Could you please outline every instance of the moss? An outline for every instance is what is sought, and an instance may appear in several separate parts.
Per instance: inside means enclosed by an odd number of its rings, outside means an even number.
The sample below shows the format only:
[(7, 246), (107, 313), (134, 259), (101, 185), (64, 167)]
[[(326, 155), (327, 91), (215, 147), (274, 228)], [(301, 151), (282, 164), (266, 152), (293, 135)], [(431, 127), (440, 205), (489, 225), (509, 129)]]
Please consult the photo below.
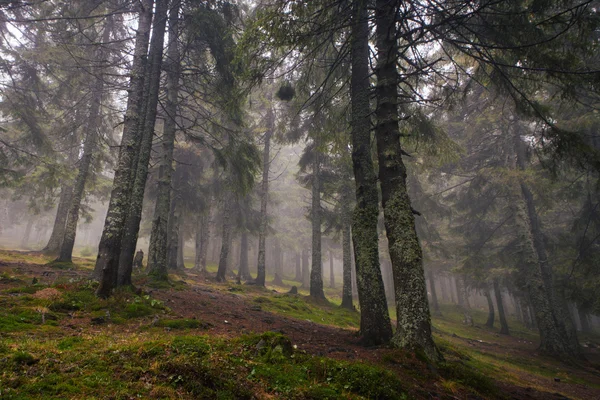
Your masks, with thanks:
[(445, 379), (455, 381), (469, 388), (473, 389), (482, 395), (497, 395), (498, 391), (492, 379), (460, 361), (454, 362), (443, 362), (438, 365), (438, 370)]
[(75, 345), (82, 343), (84, 341), (81, 337), (75, 336), (71, 337), (69, 337), (61, 340), (57, 345), (57, 349), (62, 350), (72, 349)]
[(15, 364), (20, 365), (31, 365), (39, 361), (39, 360), (29, 353), (24, 351), (18, 351), (12, 356), (12, 360)]
[(156, 326), (169, 328), (172, 329), (195, 329), (200, 328), (205, 326), (201, 321), (194, 319), (162, 319), (157, 322)]

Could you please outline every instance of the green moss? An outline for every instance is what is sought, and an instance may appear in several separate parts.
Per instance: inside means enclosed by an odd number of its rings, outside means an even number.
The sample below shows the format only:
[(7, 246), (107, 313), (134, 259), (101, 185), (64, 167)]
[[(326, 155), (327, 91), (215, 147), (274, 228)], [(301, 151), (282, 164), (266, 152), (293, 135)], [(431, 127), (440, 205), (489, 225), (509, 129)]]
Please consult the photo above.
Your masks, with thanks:
[(73, 348), (74, 346), (83, 342), (83, 338), (76, 336), (72, 337), (69, 337), (61, 340), (57, 345), (57, 349), (61, 350), (65, 350)]
[(18, 351), (12, 356), (12, 360), (15, 364), (20, 365), (31, 365), (38, 361), (34, 356), (27, 352), (23, 351)]
[(172, 329), (196, 329), (204, 326), (201, 321), (194, 319), (162, 319), (157, 322), (156, 326), (162, 327), (166, 327)]
[(482, 395), (495, 395), (499, 392), (492, 379), (476, 370), (468, 365), (460, 361), (454, 362), (446, 362), (438, 364), (438, 370), (442, 376), (446, 379), (455, 381), (467, 387), (475, 390)]

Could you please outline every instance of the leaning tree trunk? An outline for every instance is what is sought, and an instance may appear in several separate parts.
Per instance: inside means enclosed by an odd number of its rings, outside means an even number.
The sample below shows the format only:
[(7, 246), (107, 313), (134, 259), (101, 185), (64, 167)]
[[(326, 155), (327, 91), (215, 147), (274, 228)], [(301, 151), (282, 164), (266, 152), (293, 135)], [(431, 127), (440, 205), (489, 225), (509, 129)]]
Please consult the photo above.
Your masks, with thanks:
[(486, 298), (488, 306), (488, 318), (485, 325), (490, 328), (493, 328), (495, 318), (495, 314), (493, 300), (490, 291), (488, 287), (487, 286), (484, 290), (484, 294)]
[(544, 283), (533, 241), (525, 202), (519, 185), (511, 186), (513, 212), (517, 235), (516, 241), (522, 260), (517, 264), (524, 279), (524, 284), (534, 313), (535, 321), (540, 333), (540, 350), (550, 355), (558, 357), (572, 357), (576, 355), (564, 335), (556, 324), (551, 302)]
[(121, 245), (121, 253), (119, 259), (118, 285), (130, 283), (133, 259), (136, 249), (144, 197), (145, 188), (148, 174), (157, 110), (164, 41), (167, 16), (168, 0), (157, 0), (155, 20), (150, 51), (150, 72), (148, 82), (147, 102), (145, 107), (146, 111), (143, 123), (142, 137), (138, 159), (130, 200), (129, 209), (125, 222), (124, 232)]
[(50, 238), (46, 246), (42, 250), (43, 254), (54, 255), (58, 255), (61, 247), (64, 236), (65, 227), (72, 195), (73, 187), (70, 185), (64, 184), (61, 188), (61, 192), (53, 227)]
[[(534, 202), (533, 195), (527, 184), (521, 179), (520, 186), (522, 195), (526, 205), (533, 243), (536, 251), (540, 270), (552, 308), (555, 324), (560, 330), (568, 342), (574, 354), (580, 354), (580, 348), (575, 327), (568, 311), (567, 303), (559, 290), (557, 290), (551, 265), (549, 263), (540, 223)], [(514, 134), (516, 158), (517, 158), (517, 167), (523, 172), (526, 168), (526, 149), (525, 144), (520, 136), (520, 130), (517, 128)]]
[(171, 6), (169, 20), (169, 43), (167, 53), (168, 64), (166, 64), (167, 78), (167, 98), (164, 110), (166, 115), (161, 144), (161, 152), (157, 186), (157, 195), (152, 226), (148, 256), (148, 273), (156, 279), (168, 280), (167, 264), (168, 236), (168, 223), (170, 207), (173, 164), (173, 153), (177, 126), (176, 121), (179, 86), (179, 81), (181, 65), (178, 46), (179, 32), (179, 18), (180, 0), (175, 0)]
[(231, 203), (230, 199), (224, 199), (224, 205), (222, 227), (222, 240), (221, 249), (217, 274), (216, 279), (218, 282), (222, 282), (226, 281), (227, 266), (228, 262), (229, 253), (229, 249), (231, 245), (232, 234), (231, 211)]
[(432, 270), (429, 270), (427, 274), (429, 282), (429, 284), (431, 295), (434, 315), (440, 316), (441, 315), (441, 311), (439, 305), (437, 294), (435, 286), (435, 278)]
[(267, 212), (269, 180), (270, 154), (270, 141), (274, 130), (275, 116), (271, 104), (268, 104), (266, 119), (267, 128), (264, 137), (263, 163), (262, 178), (260, 193), (261, 202), (260, 215), (260, 223), (259, 227), (257, 269), (256, 285), (265, 286), (266, 272), (266, 254), (265, 249), (268, 224), (268, 216)]
[(139, 20), (136, 35), (126, 112), (124, 117), (123, 130), (117, 165), (115, 172), (109, 205), (99, 246), (93, 277), (97, 279), (107, 278), (107, 283), (101, 284), (102, 290), (97, 293), (104, 297), (108, 296), (117, 279), (118, 264), (125, 220), (127, 214), (131, 187), (133, 182), (131, 178), (132, 172), (136, 167), (134, 161), (139, 150), (139, 145), (141, 138), (141, 120), (143, 120), (142, 106), (144, 99), (144, 84), (146, 72), (146, 63), (152, 18), (152, 12), (153, 0), (143, 0), (139, 3)]
[(376, 71), (377, 80), (376, 93), (377, 102), (375, 131), (379, 164), (379, 175), (384, 213), (384, 220), (394, 278), (397, 324), (396, 331), (392, 339), (392, 345), (401, 348), (424, 351), (428, 358), (435, 361), (442, 358), (432, 338), (429, 306), (427, 296), (421, 248), (416, 232), (414, 215), (406, 185), (406, 169), (403, 162), (398, 121), (398, 76), (396, 66), (397, 55), (396, 20), (397, 3), (386, 0), (376, 0), (376, 29), (377, 64)]
[(352, 233), (356, 267), (357, 291), (361, 310), (360, 333), (364, 344), (376, 345), (388, 342), (392, 336), (392, 331), (379, 260), (377, 222), (379, 213), (379, 203), (377, 185), (373, 162), (371, 155), (371, 115), (369, 79), (369, 34), (367, 0), (353, 0), (353, 20), (351, 30), (351, 110), (352, 158), (356, 189), (356, 205), (353, 216)]
[(498, 279), (493, 279), (493, 286), (496, 299), (496, 302), (498, 310), (499, 318), (501, 326), (500, 334), (510, 335), (509, 329), (504, 308), (502, 294)]
[(322, 252), (321, 248), (322, 240), (322, 234), (321, 230), (322, 220), (321, 206), (320, 165), (320, 157), (317, 138), (315, 138), (316, 144), (314, 147), (314, 151), (312, 171), (312, 191), (311, 214), (312, 238), (312, 249), (310, 283), (310, 297), (318, 299), (325, 299), (323, 288), (322, 263)]
[[(75, 241), (80, 208), (84, 195), (85, 187), (90, 170), (96, 148), (101, 121), (101, 105), (104, 86), (104, 78), (102, 69), (98, 68), (96, 72), (96, 81), (92, 89), (92, 96), (86, 129), (86, 136), (84, 142), (82, 158), (79, 161), (79, 170), (73, 186), (73, 190), (69, 209), (65, 226), (63, 239), (59, 255), (57, 262), (72, 262), (72, 254)], [(112, 18), (109, 18), (104, 27), (104, 31), (101, 39), (103, 43), (108, 43), (113, 23)], [(104, 55), (102, 51), (98, 51), (96, 58), (98, 63), (104, 63)]]
[[(341, 307), (352, 310), (354, 309), (352, 291), (352, 275), (351, 244), (351, 218), (350, 211), (347, 204), (342, 204), (342, 244), (343, 276), (342, 298)], [(346, 199), (343, 199), (344, 203)]]

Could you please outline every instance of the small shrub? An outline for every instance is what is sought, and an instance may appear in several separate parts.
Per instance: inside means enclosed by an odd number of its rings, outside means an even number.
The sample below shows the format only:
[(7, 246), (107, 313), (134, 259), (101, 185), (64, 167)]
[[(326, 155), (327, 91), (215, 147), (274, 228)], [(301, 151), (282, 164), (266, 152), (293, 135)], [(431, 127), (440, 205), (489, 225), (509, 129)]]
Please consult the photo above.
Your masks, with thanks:
[(21, 365), (25, 364), (26, 365), (30, 365), (35, 364), (35, 363), (40, 360), (36, 359), (33, 355), (24, 351), (17, 351), (13, 356), (12, 358), (14, 363)]

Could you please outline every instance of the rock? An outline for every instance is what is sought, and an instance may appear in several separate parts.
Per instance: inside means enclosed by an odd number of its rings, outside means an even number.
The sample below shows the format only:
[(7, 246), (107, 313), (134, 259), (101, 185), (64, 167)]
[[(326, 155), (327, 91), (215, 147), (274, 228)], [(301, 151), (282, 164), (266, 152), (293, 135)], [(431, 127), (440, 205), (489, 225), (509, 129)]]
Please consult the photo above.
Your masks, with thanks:
[(261, 320), (263, 321), (261, 322), (263, 322), (267, 324), (273, 324), (274, 322), (274, 320), (270, 318), (265, 318)]
[(260, 305), (252, 305), (250, 308), (250, 310), (255, 311), (262, 311), (262, 309)]
[(560, 382), (561, 381), (560, 378), (556, 377), (554, 379), (555, 382)]
[(257, 351), (259, 352), (266, 347), (266, 341), (263, 339), (261, 339), (258, 343), (256, 347)]

